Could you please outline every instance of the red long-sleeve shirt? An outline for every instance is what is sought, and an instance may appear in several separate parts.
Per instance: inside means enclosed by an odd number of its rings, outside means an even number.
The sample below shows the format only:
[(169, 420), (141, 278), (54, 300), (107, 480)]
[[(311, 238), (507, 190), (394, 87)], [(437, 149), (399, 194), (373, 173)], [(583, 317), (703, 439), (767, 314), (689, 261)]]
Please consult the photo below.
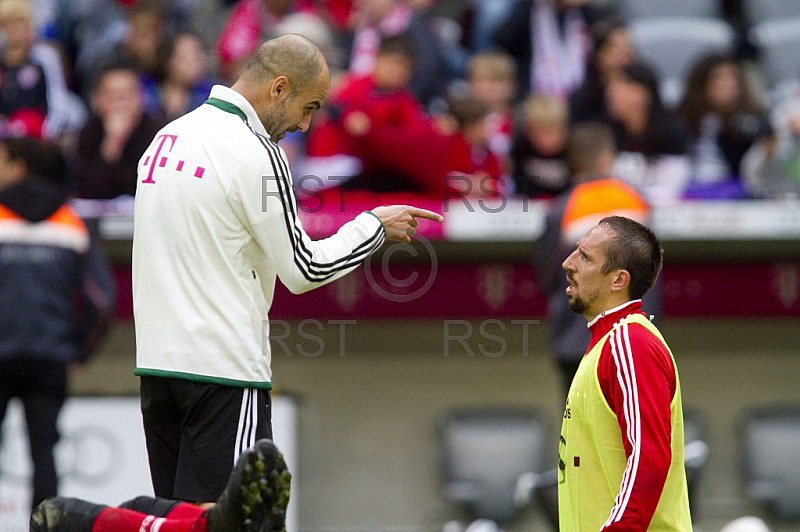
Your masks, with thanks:
[[(622, 441), (628, 461), (621, 486), (608, 520), (601, 530), (609, 532), (626, 531), (642, 531), (647, 529), (659, 502), (672, 459), (671, 443), (672, 435), (671, 405), (677, 388), (677, 379), (673, 360), (664, 343), (642, 325), (634, 323), (626, 328), (626, 335), (616, 330), (603, 347), (597, 369), (599, 383), (606, 401), (617, 417)], [(619, 320), (632, 313), (641, 313), (641, 300), (636, 300), (602, 314), (590, 323), (591, 338), (588, 350), (592, 349), (613, 327)]]

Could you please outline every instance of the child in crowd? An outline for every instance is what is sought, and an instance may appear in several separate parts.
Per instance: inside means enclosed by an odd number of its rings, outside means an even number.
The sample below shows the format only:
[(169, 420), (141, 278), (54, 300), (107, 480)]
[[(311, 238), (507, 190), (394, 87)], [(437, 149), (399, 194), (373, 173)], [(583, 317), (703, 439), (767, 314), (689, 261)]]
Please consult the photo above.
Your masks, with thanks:
[(58, 52), (51, 46), (38, 41), (34, 32), (32, 6), (31, 0), (3, 0), (0, 4), (0, 31), (3, 36), (0, 59), (0, 116), (7, 117), (21, 111), (44, 115), (43, 136), (49, 140), (59, 140), (74, 132), (83, 125), (87, 115), (85, 107), (77, 97), (68, 91), (63, 67)]
[(502, 175), (500, 160), (489, 148), (489, 140), (486, 125), (486, 118), (489, 113), (488, 107), (473, 95), (467, 94), (460, 97), (451, 97), (448, 102), (449, 113), (454, 119), (458, 129), (454, 136), (452, 150), (452, 160), (450, 169), (459, 175), (450, 174), (447, 179), (448, 184), (465, 194), (483, 196), (497, 194), (505, 180)]
[(516, 187), (516, 192), (529, 197), (550, 198), (564, 191), (570, 184), (570, 172), (565, 160), (565, 152), (568, 136), (569, 113), (567, 104), (564, 100), (544, 95), (534, 95), (527, 98), (521, 107), (522, 123), (514, 139), (511, 150), (512, 174)]
[(396, 126), (416, 130), (429, 130), (431, 123), (429, 118), (425, 115), (419, 102), (412, 96), (407, 87), (413, 71), (415, 49), (410, 40), (402, 36), (383, 39), (372, 73), (365, 76), (355, 76), (345, 80), (335, 99), (343, 108), (342, 122), (346, 132), (355, 137), (363, 137), (373, 129), (385, 126)]
[(442, 96), (450, 79), (450, 72), (442, 48), (442, 43), (436, 30), (436, 23), (429, 8), (430, 0), (360, 0), (354, 3), (352, 45), (348, 70), (357, 75), (368, 75), (373, 71), (383, 39), (405, 35), (420, 52), (415, 59), (412, 74), (406, 85), (408, 89), (418, 101), (425, 105)]
[[(414, 53), (413, 43), (404, 35), (382, 39), (372, 74), (364, 76), (348, 75), (331, 98), (331, 120), (315, 129), (309, 138), (308, 155), (314, 157), (333, 157), (343, 154), (356, 157), (363, 163), (360, 175), (347, 181), (346, 187), (370, 190), (374, 192), (411, 192), (442, 198), (444, 178), (449, 160), (441, 155), (449, 152), (452, 137), (438, 133), (433, 122), (407, 88), (413, 71)], [(329, 176), (319, 176), (324, 183)]]
[(488, 113), (485, 119), (486, 134), (489, 148), (501, 161), (504, 165), (508, 164), (507, 159), (510, 153), (512, 136), (514, 124), (513, 103), (517, 89), (516, 80), (517, 73), (514, 61), (508, 54), (498, 51), (488, 51), (475, 54), (470, 59), (467, 66), (467, 79), (471, 93), (488, 107)]

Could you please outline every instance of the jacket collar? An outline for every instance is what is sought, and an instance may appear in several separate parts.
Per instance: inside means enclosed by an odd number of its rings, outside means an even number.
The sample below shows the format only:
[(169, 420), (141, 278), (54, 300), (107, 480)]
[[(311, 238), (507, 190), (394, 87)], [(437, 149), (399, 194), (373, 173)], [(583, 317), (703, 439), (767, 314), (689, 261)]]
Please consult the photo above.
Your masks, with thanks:
[(242, 95), (231, 88), (220, 85), (214, 85), (211, 91), (209, 99), (204, 103), (212, 105), (226, 112), (237, 115), (241, 118), (256, 132), (268, 138), (270, 138), (254, 109), (248, 100)]
[(601, 339), (610, 331), (613, 329), (615, 324), (628, 315), (641, 312), (642, 303), (641, 299), (635, 299), (627, 302), (614, 308), (604, 311), (587, 324), (591, 334), (591, 339), (587, 352)]

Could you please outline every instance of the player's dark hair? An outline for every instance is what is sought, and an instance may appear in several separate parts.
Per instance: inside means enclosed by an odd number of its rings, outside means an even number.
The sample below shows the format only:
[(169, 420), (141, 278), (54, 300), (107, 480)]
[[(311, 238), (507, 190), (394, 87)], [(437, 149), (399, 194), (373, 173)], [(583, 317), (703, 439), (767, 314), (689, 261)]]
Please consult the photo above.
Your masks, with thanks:
[(619, 216), (610, 216), (602, 219), (599, 223), (609, 229), (612, 233), (611, 238), (605, 251), (606, 256), (604, 265), (601, 270), (604, 274), (617, 269), (627, 270), (630, 275), (630, 280), (628, 288), (630, 299), (639, 299), (652, 288), (661, 270), (663, 262), (663, 250), (657, 237), (652, 230), (640, 223), (628, 218)]
[(377, 54), (398, 55), (405, 56), (413, 62), (415, 60), (416, 52), (416, 48), (412, 39), (409, 35), (404, 33), (394, 36), (386, 37), (382, 37)]

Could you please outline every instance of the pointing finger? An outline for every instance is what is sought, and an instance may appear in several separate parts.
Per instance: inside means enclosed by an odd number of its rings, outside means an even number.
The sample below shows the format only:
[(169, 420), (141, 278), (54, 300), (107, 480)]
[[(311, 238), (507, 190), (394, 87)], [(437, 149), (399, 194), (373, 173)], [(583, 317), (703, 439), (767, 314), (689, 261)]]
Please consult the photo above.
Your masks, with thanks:
[(415, 207), (408, 207), (407, 213), (414, 217), (423, 218), (431, 220), (438, 222), (442, 222), (444, 220), (443, 216), (437, 213), (428, 210)]

